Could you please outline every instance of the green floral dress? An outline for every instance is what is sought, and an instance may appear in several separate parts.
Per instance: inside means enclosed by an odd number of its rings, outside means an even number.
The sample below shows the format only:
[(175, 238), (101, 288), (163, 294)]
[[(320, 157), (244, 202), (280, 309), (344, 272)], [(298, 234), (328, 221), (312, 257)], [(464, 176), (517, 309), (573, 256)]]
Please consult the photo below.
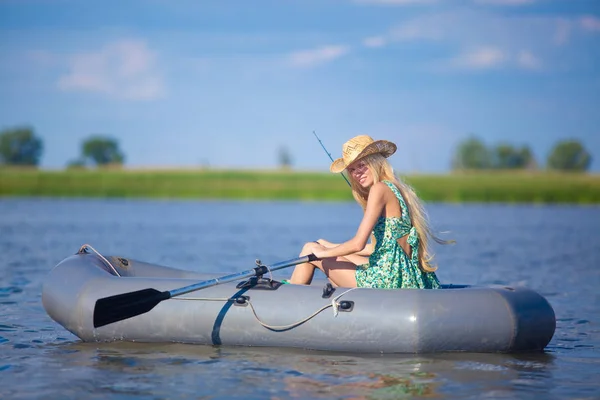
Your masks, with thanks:
[[(419, 255), (418, 251), (419, 239), (416, 228), (412, 225), (408, 208), (399, 190), (392, 182), (383, 181), (395, 194), (401, 207), (402, 215), (398, 217), (380, 217), (374, 227), (373, 232), (376, 242), (374, 250), (370, 257), (368, 263), (357, 266), (356, 273), (357, 287), (365, 287), (391, 289), (396, 288), (435, 289), (441, 287), (435, 272), (423, 272), (419, 266)], [(410, 258), (396, 240), (408, 235), (407, 242), (411, 249)]]

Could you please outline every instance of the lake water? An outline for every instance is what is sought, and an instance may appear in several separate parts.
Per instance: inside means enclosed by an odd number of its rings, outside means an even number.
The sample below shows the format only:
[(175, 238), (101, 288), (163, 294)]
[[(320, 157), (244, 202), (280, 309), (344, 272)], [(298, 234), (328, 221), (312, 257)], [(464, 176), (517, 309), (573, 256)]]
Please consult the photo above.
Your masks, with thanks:
[[(157, 399), (171, 398), (251, 399), (318, 398), (339, 399), (362, 398), (384, 399), (415, 397), (455, 398), (584, 399), (600, 398), (600, 207), (564, 206), (460, 205), (430, 204), (428, 210), (435, 229), (451, 232), (443, 237), (458, 240), (456, 245), (435, 247), (439, 267), (438, 276), (445, 283), (524, 285), (543, 294), (553, 306), (557, 317), (557, 330), (545, 353), (512, 354), (357, 355), (288, 349), (196, 346), (179, 344), (83, 343), (47, 316), (41, 304), (41, 287), (45, 276), (52, 267), (87, 243), (105, 255), (116, 255), (195, 271), (229, 273), (253, 269), (256, 257), (268, 264), (296, 257), (303, 243), (321, 237), (334, 241), (348, 240), (360, 220), (361, 211), (355, 203), (243, 202), (102, 200), (0, 199), (0, 399), (60, 398)], [(288, 277), (292, 269), (274, 272), (275, 277)]]

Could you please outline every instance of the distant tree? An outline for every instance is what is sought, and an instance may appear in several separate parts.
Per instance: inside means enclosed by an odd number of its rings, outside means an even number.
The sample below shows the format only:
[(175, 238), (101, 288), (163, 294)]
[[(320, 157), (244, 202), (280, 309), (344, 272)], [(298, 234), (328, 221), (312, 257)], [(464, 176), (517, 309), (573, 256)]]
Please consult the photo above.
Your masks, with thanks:
[(550, 169), (566, 171), (586, 171), (590, 166), (592, 158), (590, 154), (578, 140), (566, 140), (557, 143), (552, 150), (548, 158), (547, 163), (548, 168)]
[(75, 159), (68, 162), (67, 167), (69, 169), (82, 169), (86, 167), (86, 163), (85, 160), (81, 159)]
[(492, 167), (492, 154), (481, 140), (475, 137), (470, 137), (459, 144), (457, 148), (453, 159), (452, 166), (453, 169), (486, 169)]
[(98, 166), (110, 164), (123, 164), (124, 160), (124, 154), (120, 151), (118, 143), (116, 139), (107, 136), (95, 135), (85, 140), (82, 145), (82, 160), (86, 162), (90, 161)]
[(498, 145), (493, 149), (492, 156), (493, 160), (492, 163), (494, 168), (501, 169), (518, 169), (527, 168), (535, 164), (535, 161), (529, 147), (525, 146), (520, 149), (508, 144), (504, 143)]
[(292, 158), (288, 150), (285, 146), (281, 146), (279, 150), (278, 156), (279, 160), (279, 164), (280, 168), (286, 169), (290, 169), (292, 165)]
[(0, 163), (4, 164), (26, 166), (38, 166), (43, 150), (43, 141), (35, 135), (32, 128), (28, 127), (17, 127), (15, 128), (7, 129), (0, 132)]
[(530, 146), (523, 146), (520, 151), (521, 155), (521, 159), (522, 158), (524, 162), (523, 166), (524, 168), (532, 170), (537, 169), (538, 165), (537, 161), (529, 147)]
[(519, 155), (516, 150), (512, 145), (506, 144), (500, 144), (494, 148), (493, 153), (493, 167), (500, 169), (506, 169), (518, 167), (519, 161)]

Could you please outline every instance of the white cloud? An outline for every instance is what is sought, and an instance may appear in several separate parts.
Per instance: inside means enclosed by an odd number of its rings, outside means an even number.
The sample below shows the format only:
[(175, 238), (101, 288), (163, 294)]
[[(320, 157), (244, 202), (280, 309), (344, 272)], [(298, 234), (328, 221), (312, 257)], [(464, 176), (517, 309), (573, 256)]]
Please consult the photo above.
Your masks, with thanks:
[(599, 18), (592, 16), (585, 16), (580, 19), (580, 25), (584, 30), (591, 31), (595, 31), (600, 32), (600, 18)]
[[(386, 45), (397, 42), (418, 42), (435, 41), (435, 46), (443, 51), (459, 55), (449, 60), (440, 54), (440, 59), (434, 60), (430, 52), (422, 63), (430, 65), (433, 71), (464, 69), (485, 70), (498, 66), (527, 69), (532, 71), (544, 69), (551, 70), (558, 68), (570, 68), (565, 62), (565, 53), (572, 53), (574, 46), (563, 46), (580, 38), (583, 30), (593, 31), (600, 28), (600, 19), (589, 16), (571, 18), (539, 15), (505, 15), (490, 11), (462, 9), (461, 10), (427, 14), (414, 18), (407, 19), (378, 36), (385, 41)], [(573, 66), (577, 61), (570, 57), (568, 64)], [(461, 54), (462, 49), (468, 50)], [(575, 30), (576, 25), (581, 29)]]
[(59, 79), (58, 85), (61, 90), (70, 91), (79, 91), (100, 93), (114, 97), (131, 100), (152, 100), (161, 97), (164, 91), (162, 79), (157, 70), (155, 53), (149, 50), (145, 42), (136, 40), (121, 40), (107, 45), (97, 51), (82, 53), (71, 56), (68, 62), (69, 72)]
[(59, 58), (51, 52), (43, 50), (32, 50), (25, 53), (29, 61), (39, 66), (44, 67), (52, 67), (58, 63)]
[(390, 42), (400, 41), (431, 40), (458, 45), (462, 48), (471, 48), (492, 45), (496, 47), (509, 49), (515, 51), (523, 47), (534, 49), (538, 47), (549, 48), (556, 44), (564, 44), (569, 40), (570, 28), (573, 22), (565, 18), (524, 15), (504, 15), (489, 11), (461, 9), (463, 10), (428, 14), (407, 20), (391, 28), (384, 34), (380, 35)]
[(516, 6), (523, 5), (532, 4), (537, 0), (474, 0), (475, 3), (482, 4), (496, 5), (505, 6)]
[(437, 3), (439, 0), (354, 0), (355, 3), (362, 4), (386, 5), (400, 5), (421, 4), (426, 4)]
[(563, 19), (559, 19), (556, 23), (556, 28), (554, 36), (554, 44), (558, 45), (558, 46), (566, 44), (569, 40), (571, 29), (571, 23), (567, 20)]
[(290, 63), (294, 66), (307, 68), (332, 61), (341, 57), (349, 53), (350, 49), (348, 46), (338, 45), (322, 46), (315, 49), (299, 51), (291, 53), (288, 57)]
[(517, 65), (523, 68), (532, 70), (536, 70), (541, 68), (542, 64), (541, 60), (529, 51), (525, 50), (521, 50), (518, 54), (516, 59)]
[(491, 47), (481, 47), (463, 53), (451, 60), (451, 65), (456, 67), (470, 69), (485, 69), (497, 67), (507, 61), (507, 54), (499, 48)]
[(441, 38), (443, 29), (444, 29), (443, 21), (436, 21), (439, 17), (434, 16), (406, 22), (390, 30), (389, 36), (390, 40), (397, 41), (403, 41), (419, 39), (435, 40)]
[(542, 63), (541, 59), (528, 50), (521, 50), (514, 53), (497, 47), (489, 46), (472, 49), (464, 52), (451, 59), (448, 66), (452, 69), (481, 70), (485, 70), (503, 67), (515, 67), (533, 71), (542, 69)]
[(372, 36), (374, 37), (369, 37), (365, 38), (362, 42), (365, 47), (376, 48), (382, 47), (386, 45), (386, 39), (382, 36)]
[[(418, 61), (424, 67), (430, 66), (434, 71), (455, 70), (492, 70), (499, 67), (517, 68), (535, 71), (545, 69), (566, 68), (564, 54), (571, 51), (572, 47), (563, 46), (581, 36), (581, 30), (574, 30), (575, 25), (592, 32), (600, 28), (600, 19), (590, 16), (572, 18), (549, 16), (527, 15), (505, 15), (483, 10), (461, 9), (461, 10), (427, 14), (414, 18), (409, 18), (380, 34), (363, 38), (359, 43), (362, 47), (377, 49), (399, 42), (420, 42), (435, 41), (435, 47), (440, 49), (440, 55), (438, 59), (433, 58), (431, 52), (425, 55), (416, 51), (415, 56), (423, 60)], [(294, 66), (308, 67), (336, 59), (348, 53), (351, 48), (346, 46), (326, 46), (318, 49), (295, 53), (290, 58)], [(457, 55), (449, 60), (443, 53)], [(515, 3), (522, 0), (507, 0)], [(569, 63), (576, 63), (571, 58)]]

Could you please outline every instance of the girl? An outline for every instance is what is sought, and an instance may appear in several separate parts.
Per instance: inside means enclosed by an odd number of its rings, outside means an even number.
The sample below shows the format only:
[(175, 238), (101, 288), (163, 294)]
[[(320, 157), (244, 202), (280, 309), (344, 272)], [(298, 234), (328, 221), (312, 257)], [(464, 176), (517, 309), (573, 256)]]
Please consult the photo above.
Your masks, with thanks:
[[(395, 143), (383, 140), (375, 141), (367, 135), (359, 135), (344, 143), (342, 157), (334, 161), (330, 168), (331, 172), (338, 173), (346, 170), (350, 178), (353, 195), (365, 212), (354, 238), (340, 244), (334, 244), (322, 239), (304, 244), (300, 257), (312, 253), (321, 260), (297, 265), (288, 283), (297, 284), (311, 284), (316, 267), (322, 270), (333, 284), (341, 287), (404, 288), (434, 289), (441, 287), (434, 271), (438, 269), (431, 264), (432, 256), (428, 249), (428, 239), (433, 238), (437, 243), (449, 244), (433, 235), (428, 225), (427, 217), (420, 201), (412, 189), (397, 179), (387, 158), (396, 152)], [(371, 243), (366, 243), (371, 234)]]

